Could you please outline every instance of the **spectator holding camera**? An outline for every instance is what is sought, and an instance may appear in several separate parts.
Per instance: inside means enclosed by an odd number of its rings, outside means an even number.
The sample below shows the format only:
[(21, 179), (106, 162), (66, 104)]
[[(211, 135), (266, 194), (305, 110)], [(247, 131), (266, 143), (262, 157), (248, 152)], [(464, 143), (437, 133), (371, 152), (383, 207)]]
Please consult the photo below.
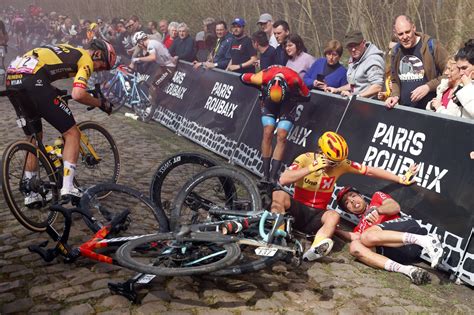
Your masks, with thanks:
[(331, 40), (324, 46), (324, 57), (317, 59), (306, 73), (304, 77), (304, 81), (308, 88), (314, 88), (324, 90), (328, 87), (338, 88), (347, 84), (347, 69), (339, 62), (343, 52), (343, 48), (341, 43), (337, 40)]

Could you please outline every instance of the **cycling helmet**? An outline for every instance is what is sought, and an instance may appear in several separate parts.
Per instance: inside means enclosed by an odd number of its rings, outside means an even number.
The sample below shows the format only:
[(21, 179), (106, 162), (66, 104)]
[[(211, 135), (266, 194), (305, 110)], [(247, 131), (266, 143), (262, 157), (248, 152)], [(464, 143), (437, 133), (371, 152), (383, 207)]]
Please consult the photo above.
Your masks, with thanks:
[(284, 101), (288, 88), (288, 86), (286, 82), (283, 77), (276, 76), (268, 83), (266, 92), (267, 96), (272, 102), (279, 103), (283, 101)]
[(147, 34), (142, 31), (139, 31), (135, 33), (132, 38), (132, 45), (135, 46), (137, 45), (139, 41), (144, 40), (148, 38)]
[(90, 42), (89, 49), (96, 51), (101, 51), (100, 57), (95, 54), (92, 55), (92, 58), (95, 62), (95, 60), (99, 60), (104, 61), (107, 65), (107, 70), (109, 70), (115, 65), (117, 57), (115, 50), (111, 44), (105, 40), (99, 39), (94, 39)]
[(319, 147), (322, 151), (325, 156), (330, 160), (335, 162), (339, 162), (343, 161), (347, 158), (348, 154), (348, 146), (344, 138), (340, 135), (331, 131), (327, 131), (319, 138), (318, 143)]

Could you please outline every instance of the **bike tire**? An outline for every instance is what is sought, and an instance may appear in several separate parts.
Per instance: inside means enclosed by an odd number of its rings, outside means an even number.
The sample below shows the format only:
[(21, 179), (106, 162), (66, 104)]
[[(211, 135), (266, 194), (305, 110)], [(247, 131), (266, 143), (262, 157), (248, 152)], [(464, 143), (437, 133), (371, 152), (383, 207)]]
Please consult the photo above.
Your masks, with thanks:
[(164, 210), (168, 217), (171, 213), (171, 203), (174, 199), (182, 186), (182, 184), (201, 171), (206, 168), (218, 165), (218, 162), (212, 158), (204, 154), (193, 152), (183, 152), (171, 156), (164, 160), (158, 167), (153, 176), (150, 187), (150, 198), (157, 206)]
[[(138, 239), (132, 240), (120, 246), (116, 253), (116, 258), (120, 265), (138, 272), (163, 276), (187, 276), (205, 274), (224, 268), (237, 260), (240, 254), (240, 247), (234, 242), (221, 243), (218, 238), (219, 234), (215, 233), (192, 233), (193, 235), (184, 238), (177, 243), (175, 233), (161, 233), (156, 235), (146, 236)], [(159, 254), (154, 252), (150, 253), (144, 249), (151, 246), (147, 244), (153, 244), (153, 246), (163, 245), (163, 250)], [(135, 255), (147, 255), (148, 257), (141, 258), (132, 257), (132, 253)], [(184, 266), (187, 264), (196, 264), (196, 266)]]
[(209, 215), (208, 210), (213, 207), (250, 212), (259, 212), (262, 208), (261, 201), (256, 184), (250, 177), (241, 171), (227, 166), (215, 166), (207, 169), (196, 175), (184, 184), (174, 201), (174, 206), (172, 209), (170, 219), (170, 226), (171, 230), (178, 229), (181, 224), (191, 224), (200, 223), (207, 219)]
[[(57, 213), (49, 210), (49, 206), (59, 200), (59, 190), (56, 175), (47, 157), (35, 146), (31, 143), (26, 141), (18, 141), (11, 144), (5, 149), (2, 159), (2, 189), (6, 203), (17, 220), (26, 228), (35, 232), (42, 232), (46, 230), (47, 226), (53, 223), (57, 217)], [(37, 156), (39, 164), (37, 178), (39, 180), (33, 189), (25, 188), (25, 182), (23, 178), (27, 154)], [(44, 195), (43, 200), (38, 202), (39, 209), (32, 209), (25, 206), (24, 201), (25, 195), (27, 190), (39, 193), (40, 189), (44, 189), (47, 193), (51, 192), (51, 201), (47, 201)]]
[[(86, 121), (78, 124), (78, 128), (87, 136), (89, 142), (101, 159), (100, 162), (96, 160), (85, 145), (81, 140), (81, 146), (83, 150), (80, 155), (77, 165), (77, 171), (75, 177), (76, 182), (80, 187), (85, 188), (89, 187), (98, 183), (117, 183), (119, 179), (121, 163), (120, 162), (120, 155), (115, 141), (110, 133), (103, 126), (91, 121)], [(102, 197), (105, 197), (108, 193), (104, 193)]]
[(126, 103), (127, 101), (127, 95), (124, 90), (123, 92), (123, 87), (120, 80), (116, 77), (114, 77), (111, 82), (109, 87), (103, 88), (104, 94), (108, 101), (112, 103), (114, 105), (112, 108), (112, 113), (118, 112)]
[[(161, 208), (157, 207), (151, 200), (142, 193), (134, 189), (127, 186), (114, 183), (102, 183), (91, 187), (85, 191), (80, 201), (80, 208), (89, 212), (98, 222), (92, 222), (83, 216), (83, 218), (88, 227), (95, 233), (104, 225), (110, 222), (113, 217), (126, 209), (130, 210), (127, 232), (133, 235), (162, 232), (169, 232), (169, 227), (168, 218)], [(101, 197), (106, 193), (109, 194), (106, 198)]]
[(139, 104), (133, 103), (132, 108), (140, 121), (147, 122), (151, 121), (158, 106), (157, 100), (151, 97), (149, 93), (149, 86), (145, 81), (137, 83), (137, 90), (140, 95), (141, 100)]

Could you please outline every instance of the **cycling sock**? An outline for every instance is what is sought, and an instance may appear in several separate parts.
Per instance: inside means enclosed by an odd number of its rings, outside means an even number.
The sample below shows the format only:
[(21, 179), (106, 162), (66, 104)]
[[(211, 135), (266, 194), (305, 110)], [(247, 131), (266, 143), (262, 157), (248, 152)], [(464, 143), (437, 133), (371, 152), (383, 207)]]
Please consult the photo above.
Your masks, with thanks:
[(262, 157), (263, 163), (263, 172), (264, 180), (268, 181), (270, 177), (270, 164), (271, 158), (269, 157), (264, 157), (263, 159)]
[(428, 236), (426, 235), (422, 235), (405, 232), (404, 234), (403, 232), (403, 243), (406, 244), (415, 244), (420, 246), (424, 248), (430, 244), (430, 240)]
[(314, 240), (311, 246), (312, 247), (316, 247), (316, 245), (317, 245), (323, 240), (327, 238), (328, 237), (322, 236), (315, 236)]
[(385, 264), (384, 267), (385, 270), (392, 272), (396, 272), (404, 274), (408, 276), (410, 276), (411, 271), (413, 267), (414, 266), (407, 265), (403, 265), (396, 262), (390, 259), (388, 259)]
[(76, 168), (76, 164), (73, 164), (67, 161), (64, 161), (63, 184), (63, 186), (61, 187), (69, 189), (73, 187), (73, 181), (75, 173)]
[(279, 172), (282, 162), (283, 161), (273, 159), (271, 163), (271, 167), (270, 178), (271, 181), (277, 183), (279, 179)]
[(37, 176), (37, 172), (25, 171), (24, 176), (25, 179), (30, 179), (36, 176)]

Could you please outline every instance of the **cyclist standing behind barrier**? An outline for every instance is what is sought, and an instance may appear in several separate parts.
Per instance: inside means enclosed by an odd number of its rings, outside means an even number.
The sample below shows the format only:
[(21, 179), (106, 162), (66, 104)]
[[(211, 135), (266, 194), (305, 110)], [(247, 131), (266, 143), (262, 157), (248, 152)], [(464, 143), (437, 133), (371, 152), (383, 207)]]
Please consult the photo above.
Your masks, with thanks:
[[(9, 65), (6, 84), (8, 90), (15, 91), (9, 98), (19, 117), (24, 117), (29, 124), (24, 124), (23, 130), (27, 136), (37, 133), (42, 137), (42, 129), (41, 118), (43, 118), (61, 133), (65, 141), (63, 153), (64, 166), (63, 181), (60, 193), (62, 197), (74, 196), (79, 198), (83, 193), (73, 185), (74, 174), (79, 153), (80, 134), (72, 113), (68, 106), (60, 100), (60, 93), (50, 82), (74, 76), (74, 81), (71, 95), (73, 99), (85, 105), (98, 107), (110, 115), (112, 105), (104, 99), (93, 98), (87, 91), (87, 82), (93, 71), (109, 70), (116, 62), (115, 50), (108, 42), (101, 40), (92, 40), (88, 49), (76, 48), (69, 45), (48, 45), (33, 49), (21, 57), (18, 57)], [(25, 173), (26, 180), (36, 176), (37, 160), (29, 156)], [(33, 193), (25, 198), (25, 205), (30, 206), (42, 200), (40, 194)]]
[[(249, 73), (242, 74), (240, 78), (243, 83), (259, 86), (261, 89), (261, 96), (262, 100), (261, 105), (263, 133), (261, 148), (263, 163), (263, 169), (264, 181), (275, 183), (277, 182), (284, 152), (286, 144), (286, 138), (293, 125), (297, 101), (304, 101), (306, 102), (310, 100), (310, 92), (298, 74), (293, 70), (287, 67), (281, 66), (272, 66), (255, 74)], [(277, 130), (277, 143), (273, 153), (273, 161), (271, 161), (272, 155), (272, 140), (275, 127)], [(270, 171), (270, 162), (271, 164), (271, 174)]]

